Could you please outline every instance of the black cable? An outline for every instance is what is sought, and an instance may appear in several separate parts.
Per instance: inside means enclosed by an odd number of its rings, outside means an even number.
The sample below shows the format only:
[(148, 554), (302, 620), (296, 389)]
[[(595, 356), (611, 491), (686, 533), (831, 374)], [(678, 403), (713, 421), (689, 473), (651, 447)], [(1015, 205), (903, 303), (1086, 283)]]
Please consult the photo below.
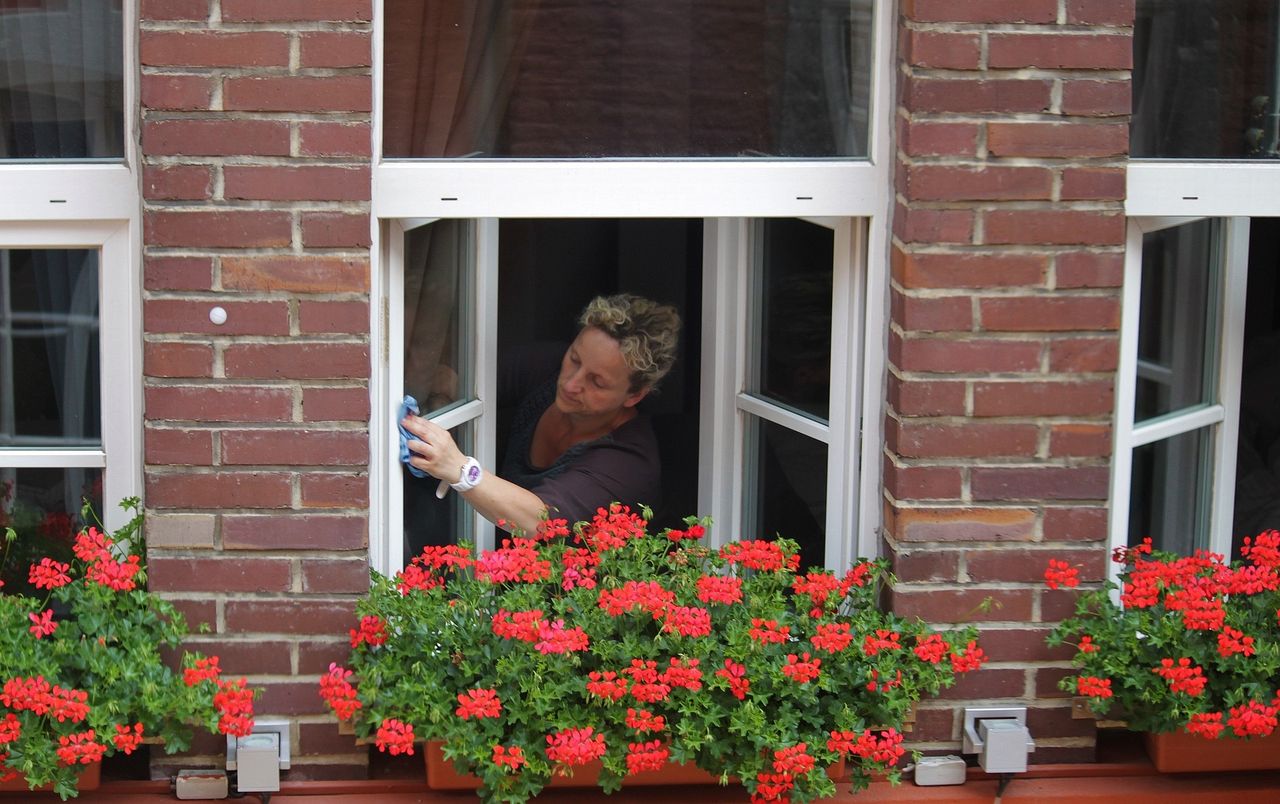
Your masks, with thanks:
[(997, 800), (1001, 797), (1009, 784), (1014, 779), (1014, 774), (1010, 773), (1004, 773), (1006, 774), (1001, 774), (999, 783), (997, 789), (996, 794)]

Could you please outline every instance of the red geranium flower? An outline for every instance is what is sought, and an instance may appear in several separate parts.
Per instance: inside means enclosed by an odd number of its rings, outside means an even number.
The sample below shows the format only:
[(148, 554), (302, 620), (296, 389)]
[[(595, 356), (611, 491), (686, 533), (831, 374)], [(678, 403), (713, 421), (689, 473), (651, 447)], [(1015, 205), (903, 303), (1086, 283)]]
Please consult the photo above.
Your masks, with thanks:
[(28, 616), (32, 623), (28, 630), (38, 639), (51, 635), (56, 631), (58, 624), (53, 621), (53, 614), (52, 610), (44, 610), (41, 614), (29, 613)]
[(479, 719), (498, 717), (502, 710), (501, 702), (494, 689), (471, 689), (457, 695), (459, 706), (455, 713), (461, 719), (466, 720), (473, 717)]
[(71, 579), (67, 573), (70, 565), (66, 563), (58, 562), (46, 557), (37, 564), (31, 564), (29, 572), (29, 582), (37, 588), (50, 590), (61, 587), (69, 583)]
[(920, 660), (933, 664), (938, 664), (947, 654), (951, 646), (938, 634), (932, 634), (923, 640), (917, 637), (917, 645), (913, 651)]
[(415, 735), (412, 726), (395, 719), (386, 719), (379, 726), (376, 737), (376, 745), (379, 751), (385, 752), (394, 756), (401, 754), (413, 755)]
[(788, 641), (790, 633), (790, 626), (779, 627), (776, 620), (765, 620), (761, 618), (753, 618), (750, 633), (751, 638), (763, 644), (778, 643), (783, 643)]
[(820, 675), (821, 659), (811, 659), (809, 653), (805, 652), (799, 657), (795, 654), (787, 654), (786, 663), (782, 668), (782, 673), (797, 683), (806, 683), (815, 679)]
[(1202, 668), (1198, 666), (1193, 666), (1189, 658), (1184, 657), (1179, 659), (1176, 665), (1171, 658), (1162, 659), (1160, 667), (1154, 668), (1153, 672), (1170, 682), (1170, 689), (1176, 693), (1185, 693), (1192, 696), (1197, 696), (1201, 694), (1207, 681), (1203, 674)]
[(362, 706), (356, 688), (347, 680), (353, 675), (352, 671), (343, 668), (335, 663), (330, 663), (328, 673), (320, 678), (321, 696), (334, 712), (340, 721), (349, 721)]
[(742, 602), (742, 579), (734, 576), (704, 575), (698, 579), (696, 583), (698, 599), (703, 602), (710, 603), (732, 604)]
[(815, 767), (815, 759), (807, 753), (807, 744), (803, 742), (774, 752), (773, 768), (776, 773), (798, 776), (806, 774)]
[(729, 684), (731, 694), (739, 700), (743, 700), (750, 688), (750, 682), (745, 676), (745, 666), (735, 662), (730, 659), (726, 659), (723, 668), (716, 671), (715, 675), (725, 679)]
[(359, 624), (359, 630), (353, 629), (349, 630), (351, 647), (355, 648), (362, 644), (367, 644), (371, 646), (376, 646), (385, 643), (388, 637), (383, 620), (376, 616), (370, 615), (362, 618)]
[(634, 775), (640, 772), (661, 770), (665, 765), (669, 756), (669, 751), (661, 740), (653, 740), (645, 743), (629, 743), (626, 758), (628, 770), (628, 775)]
[(831, 654), (842, 652), (852, 643), (851, 625), (847, 623), (828, 623), (818, 625), (815, 634), (810, 640), (815, 648)]
[(522, 748), (514, 745), (509, 747), (506, 747), (500, 744), (493, 745), (493, 763), (500, 767), (504, 766), (512, 770), (516, 770), (526, 763)]
[(1081, 695), (1089, 697), (1108, 698), (1112, 697), (1111, 683), (1111, 679), (1102, 679), (1091, 676), (1081, 676), (1077, 678), (1077, 693)]
[(132, 728), (124, 725), (116, 725), (116, 733), (112, 739), (115, 747), (126, 755), (130, 755), (141, 743), (143, 739), (143, 724), (139, 722), (134, 724)]
[(648, 710), (628, 708), (625, 722), (628, 728), (634, 729), (638, 732), (660, 732), (666, 729), (666, 721), (663, 716), (654, 714)]
[(1071, 567), (1067, 562), (1054, 559), (1050, 559), (1048, 567), (1045, 571), (1044, 576), (1048, 588), (1056, 590), (1061, 587), (1073, 588), (1079, 586), (1079, 568)]
[(606, 747), (603, 735), (595, 734), (593, 726), (582, 728), (569, 728), (558, 731), (546, 737), (547, 744), (546, 755), (549, 760), (571, 766), (582, 765), (599, 758), (605, 753)]
[(95, 731), (91, 729), (86, 731), (65, 736), (59, 738), (60, 747), (56, 751), (61, 765), (71, 766), (77, 764), (90, 764), (101, 759), (105, 751), (105, 746), (95, 742)]
[(589, 694), (608, 700), (618, 700), (626, 695), (628, 688), (628, 681), (624, 678), (619, 678), (614, 671), (591, 671), (586, 686)]
[(1193, 715), (1185, 727), (1186, 732), (1208, 739), (1217, 739), (1225, 727), (1222, 722), (1223, 716), (1221, 712), (1213, 713), (1198, 713)]
[(219, 659), (216, 655), (211, 657), (195, 659), (194, 667), (184, 669), (184, 681), (187, 686), (194, 686), (204, 680), (217, 680), (220, 675)]

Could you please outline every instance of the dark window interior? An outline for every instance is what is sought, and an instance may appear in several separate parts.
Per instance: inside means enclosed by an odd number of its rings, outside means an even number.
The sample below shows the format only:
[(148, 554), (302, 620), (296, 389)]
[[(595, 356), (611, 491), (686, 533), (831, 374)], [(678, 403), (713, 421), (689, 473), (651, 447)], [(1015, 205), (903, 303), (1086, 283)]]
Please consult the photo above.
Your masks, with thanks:
[(1244, 352), (1241, 385), (1241, 408), (1235, 497), (1233, 554), (1237, 554), (1244, 537), (1280, 527), (1280, 275), (1280, 218), (1254, 218), (1251, 223)]

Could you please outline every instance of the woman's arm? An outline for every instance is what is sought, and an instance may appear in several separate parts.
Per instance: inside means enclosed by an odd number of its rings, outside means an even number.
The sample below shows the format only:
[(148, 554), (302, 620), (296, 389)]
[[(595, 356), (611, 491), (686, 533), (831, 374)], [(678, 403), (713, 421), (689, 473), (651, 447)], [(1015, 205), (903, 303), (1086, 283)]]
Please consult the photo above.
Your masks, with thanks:
[[(532, 534), (546, 513), (546, 506), (537, 495), (486, 470), (481, 483), (462, 495), (483, 517), (496, 524), (500, 519), (528, 534)], [(405, 428), (416, 436), (416, 440), (408, 440), (408, 447), (414, 455), (410, 460), (411, 464), (437, 478), (451, 483), (458, 482), (466, 459), (447, 430), (424, 418), (409, 415), (402, 422)]]

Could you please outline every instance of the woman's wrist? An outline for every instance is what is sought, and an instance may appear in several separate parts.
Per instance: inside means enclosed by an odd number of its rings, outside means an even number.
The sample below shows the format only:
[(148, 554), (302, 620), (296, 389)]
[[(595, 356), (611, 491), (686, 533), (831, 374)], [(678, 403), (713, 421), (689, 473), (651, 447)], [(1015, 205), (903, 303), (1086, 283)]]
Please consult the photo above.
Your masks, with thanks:
[(479, 485), (484, 475), (482, 467), (474, 457), (465, 456), (461, 465), (457, 481), (450, 483), (451, 488), (461, 493), (467, 492)]

